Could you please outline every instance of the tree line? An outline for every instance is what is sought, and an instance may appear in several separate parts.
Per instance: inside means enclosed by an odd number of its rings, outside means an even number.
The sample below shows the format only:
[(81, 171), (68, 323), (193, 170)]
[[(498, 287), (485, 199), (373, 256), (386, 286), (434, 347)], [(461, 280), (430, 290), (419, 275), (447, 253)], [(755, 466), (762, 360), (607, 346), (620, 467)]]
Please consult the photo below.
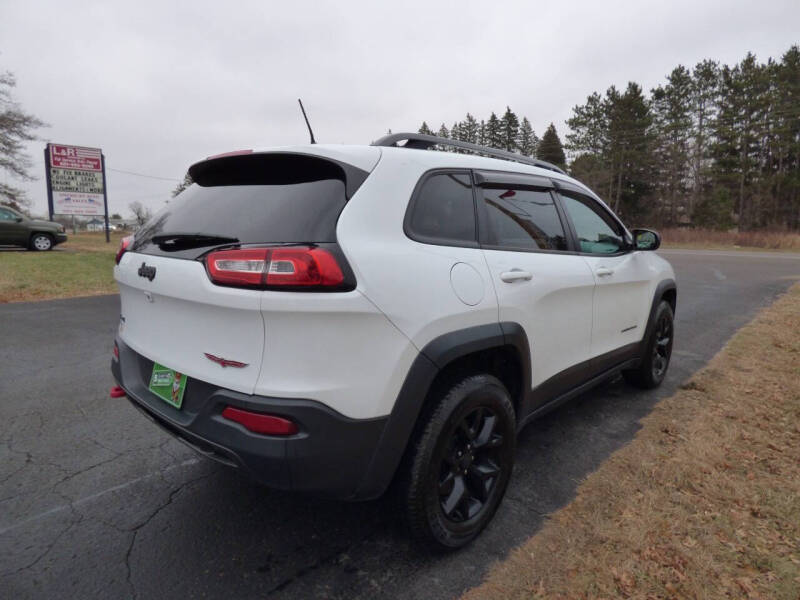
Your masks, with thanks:
[[(624, 90), (611, 86), (604, 93), (594, 92), (572, 110), (563, 146), (553, 122), (539, 139), (527, 117), (519, 118), (508, 106), (501, 117), (494, 113), (479, 121), (469, 113), (449, 128), (443, 123), (436, 133), (424, 121), (418, 132), (493, 147), (545, 160), (564, 168), (602, 195), (614, 209), (629, 221), (668, 225), (692, 225), (722, 229), (738, 226), (739, 230), (770, 229), (800, 230), (800, 47), (794, 45), (778, 60), (759, 62), (751, 52), (733, 66), (706, 59), (690, 69), (680, 64), (667, 75), (665, 81), (646, 93), (640, 84), (631, 81)], [(5, 177), (0, 183), (0, 202), (24, 208), (31, 204), (21, 189), (10, 184), (8, 177), (21, 181), (31, 180), (31, 161), (25, 150), (26, 143), (36, 139), (35, 130), (47, 125), (22, 109), (12, 96), (15, 80), (11, 73), (0, 71), (0, 171)], [(192, 181), (187, 177), (172, 193), (177, 194)]]
[[(563, 147), (552, 122), (546, 130), (541, 139), (536, 134), (528, 118), (523, 116), (522, 121), (508, 106), (501, 118), (493, 111), (488, 119), (478, 120), (468, 112), (463, 121), (454, 122), (449, 130), (443, 122), (438, 131), (434, 132), (424, 120), (417, 133), (430, 135), (482, 145), (548, 161), (562, 168), (566, 167), (566, 158)], [(459, 148), (452, 148), (444, 146), (436, 149), (460, 152)]]
[[(760, 63), (752, 53), (733, 66), (706, 59), (690, 69), (681, 65), (674, 68), (663, 83), (645, 93), (639, 84), (631, 81), (623, 91), (612, 85), (604, 94), (595, 91), (571, 111), (565, 147), (571, 159), (567, 165), (569, 172), (602, 195), (615, 210), (629, 220), (669, 226), (690, 225), (722, 229), (800, 229), (800, 48), (795, 44), (780, 59)], [(471, 115), (447, 129), (443, 124), (436, 135), (482, 144), (540, 158), (562, 166), (567, 162), (553, 124), (539, 141), (525, 117), (521, 124), (509, 107), (501, 119), (493, 113), (488, 120), (477, 123)], [(424, 122), (419, 133), (433, 133)]]

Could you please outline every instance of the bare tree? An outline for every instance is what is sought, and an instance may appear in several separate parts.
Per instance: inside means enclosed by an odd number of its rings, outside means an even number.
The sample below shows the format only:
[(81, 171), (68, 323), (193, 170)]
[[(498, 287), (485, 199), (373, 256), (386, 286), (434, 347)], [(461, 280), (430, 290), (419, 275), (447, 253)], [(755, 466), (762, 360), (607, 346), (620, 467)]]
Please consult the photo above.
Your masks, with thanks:
[[(0, 171), (20, 181), (30, 181), (36, 179), (29, 173), (32, 165), (31, 159), (25, 151), (25, 143), (37, 139), (34, 130), (48, 125), (36, 117), (23, 111), (19, 104), (13, 99), (12, 90), (16, 84), (15, 76), (10, 72), (0, 72)], [(0, 202), (26, 207), (30, 207), (30, 199), (26, 198), (24, 191), (5, 182), (0, 182)]]
[(149, 208), (145, 207), (142, 203), (138, 201), (134, 201), (129, 204), (129, 208), (137, 222), (138, 225), (141, 226), (145, 224), (152, 216), (152, 212)]

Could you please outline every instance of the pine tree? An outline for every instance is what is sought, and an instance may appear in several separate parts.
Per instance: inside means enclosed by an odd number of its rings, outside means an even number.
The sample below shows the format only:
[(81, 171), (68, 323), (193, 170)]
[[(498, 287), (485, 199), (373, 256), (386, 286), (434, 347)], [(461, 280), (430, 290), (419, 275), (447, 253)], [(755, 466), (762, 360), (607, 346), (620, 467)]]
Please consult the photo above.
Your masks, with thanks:
[(536, 155), (536, 151), (539, 141), (527, 117), (523, 117), (523, 119), (519, 131), (516, 145), (520, 153), (526, 156), (532, 157)]
[(479, 143), (479, 125), (475, 118), (469, 113), (467, 113), (465, 119), (462, 123), (462, 128), (461, 132), (463, 141), (475, 144)]
[(773, 200), (768, 221), (772, 227), (787, 227), (793, 230), (800, 228), (800, 46), (794, 45), (784, 54), (780, 63), (771, 66), (772, 107), (769, 126), (770, 134), (769, 160), (765, 161), (764, 169), (770, 181)]
[(662, 209), (670, 208), (668, 220), (673, 226), (679, 223), (679, 212), (689, 210), (684, 201), (687, 196), (687, 184), (690, 179), (690, 145), (692, 121), (692, 76), (685, 67), (679, 66), (673, 70), (667, 78), (667, 84), (653, 89), (651, 102), (653, 114), (655, 140), (654, 149), (654, 168), (652, 172), (658, 174), (656, 185), (660, 192)]
[(722, 68), (720, 109), (714, 127), (715, 142), (712, 146), (715, 186), (727, 188), (734, 201), (740, 230), (747, 230), (758, 226), (760, 207), (756, 204), (760, 182), (759, 164), (762, 152), (762, 137), (765, 132), (765, 113), (768, 109), (765, 92), (768, 88), (765, 68), (757, 63), (753, 54), (749, 52), (744, 61), (732, 68), (726, 66)]
[[(444, 123), (442, 123), (436, 135), (442, 138), (450, 138), (450, 133)], [(443, 145), (445, 144), (439, 144), (436, 146), (436, 150), (443, 151), (449, 151), (453, 148)]]
[(484, 146), (487, 144), (487, 139), (486, 124), (484, 120), (481, 120), (478, 131), (478, 144)]
[(515, 113), (507, 105), (507, 109), (502, 118), (500, 124), (502, 144), (501, 148), (511, 152), (515, 151), (517, 148), (517, 140), (519, 133), (519, 120)]
[[(450, 139), (458, 141), (462, 139), (461, 128), (461, 124), (457, 122), (454, 122), (450, 130)], [(460, 153), (464, 152), (462, 150), (456, 147), (451, 147), (449, 150), (453, 152)]]
[[(29, 172), (32, 166), (31, 158), (25, 151), (26, 143), (37, 139), (35, 130), (48, 125), (31, 114), (24, 112), (20, 105), (14, 99), (12, 92), (16, 84), (15, 76), (10, 72), (0, 72), (0, 173), (20, 181), (32, 181), (36, 178)], [(0, 181), (0, 201), (23, 208), (30, 207), (30, 201), (23, 190), (13, 186), (4, 181)]]
[(613, 174), (608, 142), (609, 126), (607, 105), (600, 93), (596, 92), (587, 97), (586, 104), (574, 106), (573, 115), (567, 122), (571, 132), (567, 134), (567, 148), (575, 154), (576, 158), (571, 167), (572, 174), (595, 190), (601, 190), (611, 196)]
[(493, 111), (486, 123), (485, 140), (485, 145), (493, 148), (500, 149), (504, 147), (504, 142), (501, 127), (501, 122)]
[(692, 73), (692, 99), (693, 109), (691, 138), (692, 166), (692, 190), (689, 200), (688, 214), (693, 220), (694, 208), (706, 195), (710, 186), (708, 174), (711, 161), (710, 146), (711, 126), (716, 113), (719, 94), (720, 73), (718, 63), (706, 59), (695, 66)]
[(547, 129), (538, 145), (537, 152), (537, 158), (549, 162), (562, 168), (566, 166), (566, 158), (562, 144), (553, 123), (551, 123)]
[(706, 197), (699, 203), (694, 214), (693, 223), (703, 228), (724, 230), (732, 227), (734, 223), (732, 219), (733, 211), (733, 202), (728, 189), (721, 187), (715, 190), (713, 194)]
[(426, 135), (435, 135), (433, 131), (430, 128), (424, 120), (418, 131), (418, 133)]
[(652, 165), (652, 135), (651, 131), (652, 117), (649, 106), (640, 86), (630, 81), (624, 93), (620, 93), (612, 86), (607, 93), (605, 103), (608, 121), (608, 151), (610, 155), (612, 170), (611, 192), (608, 197), (613, 199), (614, 210), (630, 217), (640, 217), (648, 211), (643, 201), (648, 197), (652, 183), (651, 171)]
[(573, 110), (573, 115), (567, 122), (571, 132), (566, 136), (568, 141), (567, 148), (580, 153), (586, 153), (601, 155), (607, 150), (608, 140), (608, 130), (609, 126), (607, 106), (602, 96), (595, 92), (587, 98), (586, 104), (575, 106)]

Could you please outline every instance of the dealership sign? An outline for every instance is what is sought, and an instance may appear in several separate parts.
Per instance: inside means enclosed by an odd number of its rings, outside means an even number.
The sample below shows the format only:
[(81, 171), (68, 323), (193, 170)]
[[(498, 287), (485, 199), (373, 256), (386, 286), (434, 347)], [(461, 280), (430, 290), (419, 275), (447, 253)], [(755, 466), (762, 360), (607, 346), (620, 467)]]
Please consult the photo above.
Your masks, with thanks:
[(88, 215), (93, 216), (106, 215), (105, 171), (104, 158), (100, 149), (50, 143), (45, 150), (45, 159), (48, 190), (49, 211), (51, 216), (56, 214), (67, 215)]

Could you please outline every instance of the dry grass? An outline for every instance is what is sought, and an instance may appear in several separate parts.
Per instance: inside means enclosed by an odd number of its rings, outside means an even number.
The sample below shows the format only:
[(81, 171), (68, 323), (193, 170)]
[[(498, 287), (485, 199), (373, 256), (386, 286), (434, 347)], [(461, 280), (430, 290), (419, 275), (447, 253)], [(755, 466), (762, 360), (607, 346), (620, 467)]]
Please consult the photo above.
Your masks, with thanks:
[(104, 232), (84, 232), (73, 234), (67, 229), (68, 241), (58, 247), (56, 249), (74, 251), (111, 252), (115, 254), (119, 246), (121, 239), (127, 235), (131, 235), (130, 231), (126, 233), (118, 232), (110, 232), (110, 243), (106, 243)]
[(111, 243), (106, 243), (104, 233), (81, 233), (74, 235), (68, 233), (68, 241), (49, 252), (13, 251), (0, 250), (0, 302), (28, 301), (116, 293), (117, 288), (113, 278), (114, 257), (124, 234), (111, 233)]
[(664, 247), (679, 248), (720, 249), (754, 249), (792, 251), (800, 251), (800, 234), (782, 231), (749, 231), (745, 232), (708, 230), (704, 229), (669, 228), (660, 230)]
[(644, 420), (636, 438), (582, 483), (573, 502), (553, 515), (540, 532), (492, 569), (483, 585), (467, 593), (465, 599), (550, 598), (764, 598), (797, 600), (800, 596), (800, 284), (740, 331), (714, 360)]

